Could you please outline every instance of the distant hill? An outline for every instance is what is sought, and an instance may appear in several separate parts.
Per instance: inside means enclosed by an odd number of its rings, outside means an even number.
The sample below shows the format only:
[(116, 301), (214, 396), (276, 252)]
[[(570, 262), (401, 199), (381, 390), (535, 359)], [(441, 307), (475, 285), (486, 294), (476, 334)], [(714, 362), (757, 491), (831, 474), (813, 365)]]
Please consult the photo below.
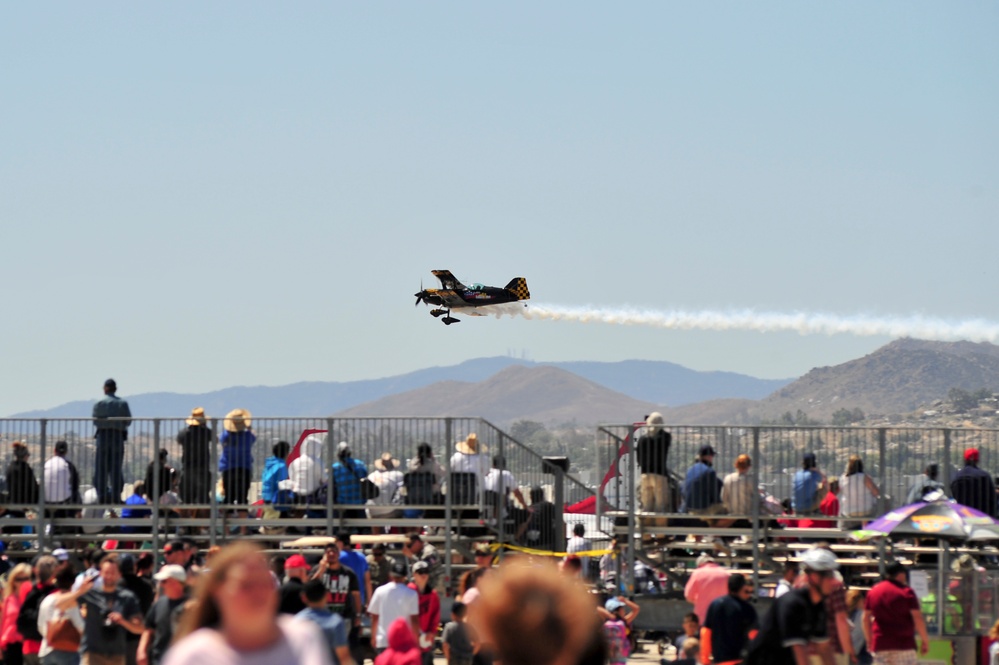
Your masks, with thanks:
[(863, 357), (836, 366), (815, 368), (799, 379), (779, 389), (759, 402), (740, 400), (717, 400), (665, 410), (664, 415), (673, 422), (689, 423), (747, 424), (780, 418), (782, 413), (804, 411), (809, 417), (828, 422), (836, 410), (860, 408), (866, 415), (885, 415), (908, 414), (946, 397), (951, 387), (972, 391), (983, 388), (999, 391), (999, 346), (987, 343), (955, 342), (934, 342), (904, 338), (890, 343)]
[(657, 408), (654, 404), (638, 400), (611, 390), (567, 371), (551, 366), (512, 366), (479, 383), (448, 381), (384, 398), (348, 409), (334, 415), (349, 417), (396, 416), (481, 416), (501, 426), (523, 419), (552, 424), (575, 422), (588, 425), (603, 422), (632, 422)]
[[(453, 366), (429, 368), (387, 378), (346, 382), (303, 382), (277, 387), (260, 386), (228, 388), (201, 394), (155, 393), (131, 395), (124, 391), (120, 394), (129, 401), (133, 414), (138, 417), (175, 416), (187, 415), (194, 406), (202, 406), (210, 416), (223, 415), (236, 406), (247, 408), (254, 414), (280, 416), (324, 416), (391, 395), (421, 388), (442, 381), (480, 382), (511, 366), (560, 368), (637, 400), (651, 403), (677, 405), (718, 398), (760, 399), (787, 384), (790, 380), (766, 380), (729, 372), (698, 372), (669, 362), (633, 360), (617, 362), (582, 362), (540, 363), (508, 357), (494, 357), (470, 360)], [(30, 418), (89, 417), (93, 400), (75, 401), (51, 408), (18, 413), (12, 416)]]

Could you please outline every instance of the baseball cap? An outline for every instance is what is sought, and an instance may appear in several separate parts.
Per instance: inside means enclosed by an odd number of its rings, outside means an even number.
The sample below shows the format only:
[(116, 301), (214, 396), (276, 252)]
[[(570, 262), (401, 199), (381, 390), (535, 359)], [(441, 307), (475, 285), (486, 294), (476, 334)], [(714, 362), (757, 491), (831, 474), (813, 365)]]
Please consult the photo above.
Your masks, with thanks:
[(807, 551), (802, 555), (801, 560), (802, 565), (807, 569), (813, 571), (822, 572), (835, 570), (839, 568), (839, 564), (834, 554), (828, 550), (819, 548), (814, 548)]
[(430, 566), (427, 562), (423, 561), (419, 561), (412, 565), (412, 574), (423, 573), (429, 573)]
[(964, 454), (964, 458), (965, 462), (977, 462), (980, 458), (980, 454), (978, 448), (970, 448), (965, 450)]
[(170, 564), (162, 567), (158, 573), (154, 575), (154, 579), (158, 581), (164, 581), (170, 579), (178, 581), (182, 583), (186, 582), (187, 574), (185, 570), (182, 566), (174, 564)]
[(712, 446), (708, 444), (700, 446), (699, 452), (699, 456), (712, 455), (712, 456), (716, 454)]
[(284, 569), (288, 570), (296, 568), (308, 568), (310, 567), (304, 556), (300, 554), (295, 554), (287, 558), (284, 564)]
[(392, 564), (391, 569), (391, 574), (402, 577), (408, 577), (408, 572), (407, 567), (405, 563), (401, 561), (397, 561)]
[(170, 554), (184, 550), (184, 545), (182, 541), (176, 540), (175, 541), (171, 541), (165, 544), (163, 550), (165, 554)]
[(620, 608), (624, 607), (624, 603), (617, 598), (611, 598), (605, 602), (605, 609), (611, 612), (614, 612)]
[(69, 553), (66, 549), (62, 548), (58, 548), (52, 552), (52, 556), (61, 562), (68, 561), (69, 557)]
[(492, 553), (490, 546), (484, 543), (478, 543), (473, 549), (474, 555), (478, 556), (483, 555), (491, 555)]
[(700, 567), (706, 564), (715, 562), (715, 559), (709, 554), (703, 552), (696, 560), (696, 567)]

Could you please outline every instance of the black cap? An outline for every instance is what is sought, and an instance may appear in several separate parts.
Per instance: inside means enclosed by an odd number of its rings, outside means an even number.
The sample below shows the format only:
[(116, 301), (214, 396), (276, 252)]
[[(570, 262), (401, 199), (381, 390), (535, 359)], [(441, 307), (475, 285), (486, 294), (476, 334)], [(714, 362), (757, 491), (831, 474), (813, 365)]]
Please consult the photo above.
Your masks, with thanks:
[(104, 382), (104, 387), (112, 390), (116, 390), (116, 383), (114, 379), (110, 378)]
[(699, 456), (712, 455), (712, 456), (716, 454), (712, 446), (708, 444), (700, 446), (699, 452)]
[(408, 577), (408, 572), (407, 567), (405, 563), (401, 561), (395, 561), (391, 567), (391, 571), (392, 575), (405, 578)]
[(66, 453), (68, 450), (68, 444), (65, 440), (61, 440), (56, 442), (54, 449), (55, 453)]

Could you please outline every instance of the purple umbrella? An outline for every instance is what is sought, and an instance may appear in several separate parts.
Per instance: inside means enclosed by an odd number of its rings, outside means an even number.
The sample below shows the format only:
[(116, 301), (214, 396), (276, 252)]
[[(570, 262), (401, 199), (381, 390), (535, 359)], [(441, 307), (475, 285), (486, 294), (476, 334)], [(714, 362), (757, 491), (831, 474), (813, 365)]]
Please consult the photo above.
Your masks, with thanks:
[(894, 509), (870, 523), (863, 529), (851, 532), (851, 539), (860, 540), (890, 536), (933, 538), (953, 540), (970, 540), (999, 539), (999, 522), (978, 510), (950, 501), (938, 501), (929, 503), (921, 502)]

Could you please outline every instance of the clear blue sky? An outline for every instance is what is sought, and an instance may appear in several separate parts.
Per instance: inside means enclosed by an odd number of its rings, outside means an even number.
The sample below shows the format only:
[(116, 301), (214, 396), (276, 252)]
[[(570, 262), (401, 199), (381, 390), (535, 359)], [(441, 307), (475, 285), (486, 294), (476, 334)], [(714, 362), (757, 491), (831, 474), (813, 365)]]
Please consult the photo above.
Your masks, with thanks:
[(5, 322), (0, 329), (0, 415), (98, 395), (104, 378), (114, 375), (123, 395), (158, 390), (195, 392), (235, 385), (371, 378), (513, 350), (539, 360), (664, 359), (692, 367), (783, 378), (869, 353), (888, 338), (664, 330), (509, 319), (467, 319), (447, 329), (411, 303), (421, 281), (431, 285), (430, 269), (447, 268), (466, 281), (501, 285), (522, 274), (539, 304), (791, 310), (999, 319), (999, 38), (999, 5), (991, 2), (577, 3), (426, 3), (13, 3), (0, 21), (0, 240)]

